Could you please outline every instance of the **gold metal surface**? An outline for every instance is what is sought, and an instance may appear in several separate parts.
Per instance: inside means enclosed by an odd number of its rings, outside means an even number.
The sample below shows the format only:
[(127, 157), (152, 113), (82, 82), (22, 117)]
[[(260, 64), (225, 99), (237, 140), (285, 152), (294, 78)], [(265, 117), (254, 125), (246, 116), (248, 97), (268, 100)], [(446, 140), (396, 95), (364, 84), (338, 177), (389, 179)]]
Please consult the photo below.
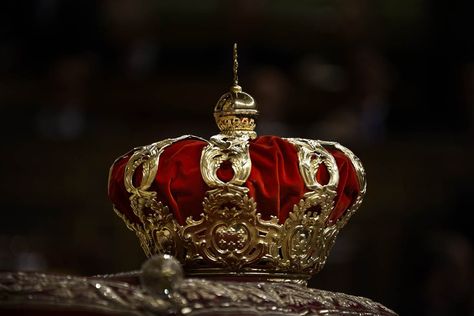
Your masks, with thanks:
[[(231, 185), (242, 186), (250, 175), (251, 167), (252, 166), (249, 151), (249, 139), (248, 135), (234, 136), (219, 134), (212, 137), (211, 138), (208, 145), (203, 149), (200, 162), (200, 168), (203, 179), (208, 186), (212, 188), (225, 185)], [(230, 162), (234, 173), (233, 177), (229, 182), (225, 183), (217, 177), (217, 171), (221, 165), (226, 161)]]
[(263, 220), (257, 211), (255, 201), (246, 194), (246, 190), (232, 186), (223, 186), (210, 191), (206, 195), (203, 203), (204, 213), (201, 219), (196, 221), (189, 217), (182, 231), (187, 247), (187, 254), (185, 264), (187, 269), (198, 270), (216, 266), (228, 271), (239, 271), (246, 267), (258, 266), (265, 257), (274, 262), (278, 255), (277, 251), (278, 233), (280, 226), (275, 218), (268, 220)]

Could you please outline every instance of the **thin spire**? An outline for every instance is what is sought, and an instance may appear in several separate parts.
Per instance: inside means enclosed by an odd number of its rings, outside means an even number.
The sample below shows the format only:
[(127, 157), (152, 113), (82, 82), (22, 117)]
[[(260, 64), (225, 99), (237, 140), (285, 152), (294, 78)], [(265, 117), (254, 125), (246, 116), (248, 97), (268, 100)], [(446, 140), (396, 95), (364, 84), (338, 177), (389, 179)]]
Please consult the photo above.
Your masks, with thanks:
[(234, 74), (233, 82), (234, 80), (233, 84), (234, 86), (238, 86), (238, 58), (237, 47), (237, 43), (234, 43), (233, 50), (233, 76)]

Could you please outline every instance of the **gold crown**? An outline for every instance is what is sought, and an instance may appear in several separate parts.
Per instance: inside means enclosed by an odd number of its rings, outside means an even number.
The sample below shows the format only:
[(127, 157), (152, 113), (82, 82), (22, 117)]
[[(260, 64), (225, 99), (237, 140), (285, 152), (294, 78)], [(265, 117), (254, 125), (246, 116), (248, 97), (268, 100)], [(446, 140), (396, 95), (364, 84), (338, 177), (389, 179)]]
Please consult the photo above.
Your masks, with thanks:
[[(169, 254), (174, 256), (183, 264), (187, 275), (254, 276), (300, 280), (305, 280), (322, 268), (338, 233), (361, 203), (366, 189), (365, 174), (361, 162), (352, 152), (337, 143), (295, 138), (289, 138), (282, 140), (292, 145), (297, 154), (299, 173), (305, 187), (305, 192), (286, 218), (263, 217), (254, 198), (249, 195), (249, 189), (246, 185), (252, 170), (252, 162), (249, 145), (256, 136), (254, 131), (257, 108), (252, 97), (241, 91), (237, 84), (236, 49), (234, 45), (234, 87), (217, 102), (214, 114), (221, 133), (212, 137), (209, 141), (193, 136), (185, 136), (161, 141), (136, 149), (123, 159), (128, 159), (123, 170), (112, 165), (109, 181), (109, 194), (115, 185), (123, 185), (133, 213), (128, 215), (125, 211), (114, 206), (116, 212), (137, 235), (147, 256), (155, 254)], [(159, 200), (154, 182), (160, 172), (159, 168), (160, 156), (174, 144), (193, 139), (205, 143), (198, 162), (200, 174), (208, 189), (204, 196), (200, 218), (187, 217), (184, 223), (180, 223), (169, 207)], [(332, 217), (339, 183), (339, 172), (337, 163), (330, 151), (338, 151), (351, 162), (360, 189), (351, 205), (337, 218)], [(233, 174), (230, 179), (222, 180), (217, 173), (224, 162), (230, 162)], [(328, 181), (323, 184), (316, 179), (321, 168), (327, 169)], [(117, 172), (123, 181), (115, 184), (112, 180)], [(275, 195), (275, 199), (285, 199)]]

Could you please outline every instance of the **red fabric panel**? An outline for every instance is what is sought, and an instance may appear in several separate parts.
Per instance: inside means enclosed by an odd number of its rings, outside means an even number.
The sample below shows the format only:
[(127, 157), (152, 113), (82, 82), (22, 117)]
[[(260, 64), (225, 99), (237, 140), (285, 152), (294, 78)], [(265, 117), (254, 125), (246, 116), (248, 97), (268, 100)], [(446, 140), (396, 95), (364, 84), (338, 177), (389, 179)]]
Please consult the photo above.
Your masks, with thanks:
[(355, 170), (349, 158), (340, 151), (333, 149), (327, 149), (334, 157), (336, 161), (338, 167), (339, 173), (339, 183), (337, 189), (337, 193), (334, 210), (332, 212), (330, 217), (330, 221), (333, 221), (341, 217), (345, 212), (354, 202), (361, 190)]
[(293, 145), (278, 137), (270, 136), (261, 136), (250, 142), (250, 155), (252, 162), (252, 169), (246, 185), (249, 189), (249, 195), (254, 198), (257, 203), (257, 209), (262, 214), (262, 218), (269, 219), (271, 214), (278, 217), (280, 224), (284, 222), (293, 208), (294, 204), (298, 203), (306, 190), (304, 183), (299, 172), (298, 159), (296, 150)]
[(219, 168), (216, 173), (217, 177), (222, 181), (226, 183), (233, 179), (234, 174), (234, 170), (233, 172), (231, 161), (227, 160), (223, 162)]
[(191, 216), (197, 220), (203, 212), (202, 204), (205, 194), (210, 188), (207, 186), (202, 178), (200, 170), (200, 159), (202, 150), (208, 143), (198, 140), (184, 140), (168, 146), (161, 155), (155, 184), (150, 189), (158, 193), (157, 198), (173, 212), (178, 222), (183, 225), (187, 217)]
[(130, 158), (132, 154), (126, 154), (117, 160), (114, 164), (112, 168), (109, 180), (108, 191), (108, 195), (110, 199), (116, 208), (118, 210), (122, 213), (131, 221), (135, 223), (140, 223), (139, 219), (135, 215), (132, 210), (130, 206), (129, 194), (126, 190), (124, 184), (124, 174), (126, 165)]

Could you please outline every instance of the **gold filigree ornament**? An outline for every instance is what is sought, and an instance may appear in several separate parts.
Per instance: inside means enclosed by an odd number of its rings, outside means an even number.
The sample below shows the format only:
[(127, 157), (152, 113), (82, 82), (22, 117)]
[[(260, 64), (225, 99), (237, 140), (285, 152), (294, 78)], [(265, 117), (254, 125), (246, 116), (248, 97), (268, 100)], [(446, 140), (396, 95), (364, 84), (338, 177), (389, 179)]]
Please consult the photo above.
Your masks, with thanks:
[[(171, 139), (167, 139), (145, 146), (135, 149), (125, 168), (124, 179), (124, 185), (126, 189), (130, 194), (130, 205), (134, 213), (140, 221), (139, 223), (132, 222), (114, 208), (116, 212), (126, 223), (128, 228), (134, 231), (139, 239), (141, 246), (148, 257), (154, 254), (169, 254), (180, 258), (184, 257), (184, 249), (180, 242), (179, 232), (180, 227), (167, 207), (156, 199), (157, 193), (153, 191), (149, 190), (156, 176), (158, 169), (159, 159), (165, 148), (176, 142), (187, 139), (195, 139), (204, 140), (198, 137), (190, 135), (185, 135), (180, 137)], [(137, 172), (141, 166), (141, 180), (138, 185), (133, 184), (137, 179)]]
[[(326, 227), (328, 219), (333, 208), (337, 185), (339, 181), (339, 175), (335, 159), (318, 141), (298, 138), (285, 139), (296, 147), (298, 154), (300, 172), (307, 188), (312, 191), (307, 192), (302, 200), (295, 206), (283, 226), (283, 234), (282, 255), (284, 259), (284, 264), (291, 269), (311, 274), (320, 270), (325, 263), (330, 246), (327, 248), (327, 234), (331, 235), (332, 227)], [(315, 179), (321, 164), (325, 165), (329, 174), (329, 181), (324, 186)]]
[[(249, 151), (249, 139), (248, 135), (231, 136), (227, 135), (219, 134), (212, 137), (211, 138), (208, 145), (202, 151), (200, 162), (200, 168), (203, 179), (208, 186), (212, 188), (220, 186), (229, 185), (242, 186), (249, 177), (252, 166)], [(231, 180), (227, 182), (225, 182), (218, 178), (217, 173), (218, 170), (225, 161), (230, 161), (234, 174)]]
[(280, 227), (275, 216), (268, 220), (263, 220), (257, 211), (255, 201), (247, 195), (246, 190), (232, 185), (217, 188), (208, 192), (203, 202), (204, 212), (200, 220), (194, 221), (189, 217), (183, 230), (183, 234), (188, 246), (188, 252), (186, 260), (190, 264), (191, 273), (205, 273), (206, 269), (218, 267), (228, 271), (238, 271), (246, 267), (256, 268), (265, 261), (274, 265), (279, 251), (277, 247)]

